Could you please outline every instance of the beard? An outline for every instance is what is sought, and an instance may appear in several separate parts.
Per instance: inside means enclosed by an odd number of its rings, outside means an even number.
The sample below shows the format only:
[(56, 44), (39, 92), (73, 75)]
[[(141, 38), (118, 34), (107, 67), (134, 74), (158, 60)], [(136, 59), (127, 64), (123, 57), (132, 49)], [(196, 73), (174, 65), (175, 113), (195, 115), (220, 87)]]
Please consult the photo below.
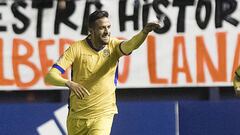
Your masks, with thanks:
[(110, 35), (105, 35), (107, 36), (101, 36), (100, 39), (101, 43), (102, 41), (102, 44), (108, 44), (110, 39)]

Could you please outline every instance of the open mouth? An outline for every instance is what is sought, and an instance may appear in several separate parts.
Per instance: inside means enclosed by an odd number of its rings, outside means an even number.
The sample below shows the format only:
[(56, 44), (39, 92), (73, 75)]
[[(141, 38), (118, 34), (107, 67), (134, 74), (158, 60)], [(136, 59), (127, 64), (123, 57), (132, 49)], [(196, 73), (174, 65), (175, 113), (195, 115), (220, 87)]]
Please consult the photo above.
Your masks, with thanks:
[(106, 40), (110, 37), (108, 36), (103, 36), (102, 38)]

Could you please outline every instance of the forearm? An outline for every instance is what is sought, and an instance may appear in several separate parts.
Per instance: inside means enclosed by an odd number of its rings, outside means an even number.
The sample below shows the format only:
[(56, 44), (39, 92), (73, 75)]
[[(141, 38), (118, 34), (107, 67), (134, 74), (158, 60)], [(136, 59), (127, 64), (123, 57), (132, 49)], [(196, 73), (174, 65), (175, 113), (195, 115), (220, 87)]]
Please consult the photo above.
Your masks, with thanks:
[(136, 49), (143, 43), (147, 36), (147, 33), (145, 33), (142, 31), (140, 32), (134, 36), (129, 40), (125, 41), (121, 46), (122, 51), (126, 54), (128, 54), (132, 52), (132, 51)]
[(136, 49), (143, 43), (146, 38), (148, 34), (148, 33), (157, 28), (160, 28), (160, 23), (158, 22), (150, 22), (146, 24), (142, 30), (142, 31), (137, 34), (130, 39), (130, 40), (123, 42), (124, 43), (120, 45), (120, 50), (121, 48), (122, 53), (127, 54), (131, 53), (132, 51)]
[(65, 85), (68, 80), (63, 78), (61, 75), (61, 72), (56, 69), (57, 68), (52, 68), (49, 72), (45, 77), (44, 79), (47, 84), (49, 84), (57, 86), (65, 86)]

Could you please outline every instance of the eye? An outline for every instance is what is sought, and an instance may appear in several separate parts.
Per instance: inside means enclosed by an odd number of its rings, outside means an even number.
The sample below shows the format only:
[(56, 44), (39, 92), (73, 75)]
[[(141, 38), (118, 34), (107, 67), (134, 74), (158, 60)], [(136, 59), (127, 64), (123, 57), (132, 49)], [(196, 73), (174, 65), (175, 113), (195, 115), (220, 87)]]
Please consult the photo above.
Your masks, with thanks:
[(99, 27), (99, 30), (103, 30), (105, 28), (103, 27)]

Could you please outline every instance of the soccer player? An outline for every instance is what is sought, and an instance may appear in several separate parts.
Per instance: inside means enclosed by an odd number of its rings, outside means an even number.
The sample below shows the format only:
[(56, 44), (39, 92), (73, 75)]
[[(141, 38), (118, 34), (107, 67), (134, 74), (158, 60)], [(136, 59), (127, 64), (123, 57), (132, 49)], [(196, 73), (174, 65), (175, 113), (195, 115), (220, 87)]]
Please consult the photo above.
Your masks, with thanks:
[[(69, 111), (67, 121), (68, 135), (109, 135), (111, 130), (113, 118), (117, 111), (115, 95), (116, 83), (117, 75), (116, 70), (119, 58), (124, 55), (128, 55), (142, 44), (146, 38), (149, 32), (161, 26), (158, 22), (148, 22), (142, 30), (130, 39), (125, 41), (114, 38), (110, 36), (110, 29), (111, 25), (108, 16), (108, 12), (98, 10), (89, 15), (88, 23), (88, 27), (90, 34), (84, 39), (76, 42), (72, 44), (52, 67), (48, 74), (44, 77), (46, 83), (58, 86), (65, 86), (69, 88), (70, 92)], [(72, 80), (67, 80), (61, 77), (61, 74), (70, 66), (72, 70)]]

